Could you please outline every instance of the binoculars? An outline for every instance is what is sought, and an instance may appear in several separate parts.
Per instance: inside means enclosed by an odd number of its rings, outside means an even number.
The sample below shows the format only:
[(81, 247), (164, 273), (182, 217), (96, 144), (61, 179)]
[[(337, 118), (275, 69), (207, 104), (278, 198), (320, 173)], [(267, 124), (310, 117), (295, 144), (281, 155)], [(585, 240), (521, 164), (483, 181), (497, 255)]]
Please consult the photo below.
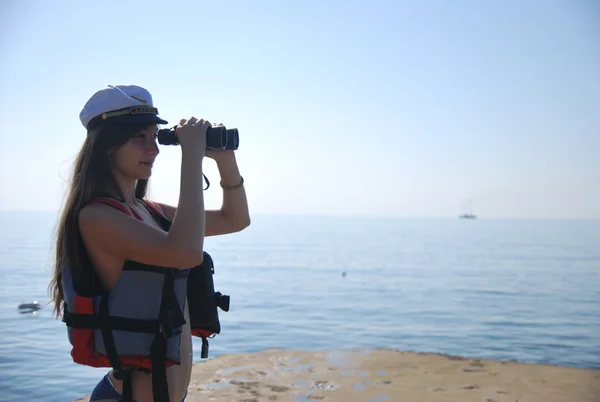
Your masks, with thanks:
[[(207, 129), (206, 136), (206, 149), (213, 149), (237, 150), (239, 146), (239, 136), (238, 129), (234, 128), (232, 129), (228, 129), (224, 126), (212, 126)], [(158, 143), (162, 145), (180, 145), (176, 134), (175, 127), (167, 129), (160, 129), (157, 134), (158, 138)]]

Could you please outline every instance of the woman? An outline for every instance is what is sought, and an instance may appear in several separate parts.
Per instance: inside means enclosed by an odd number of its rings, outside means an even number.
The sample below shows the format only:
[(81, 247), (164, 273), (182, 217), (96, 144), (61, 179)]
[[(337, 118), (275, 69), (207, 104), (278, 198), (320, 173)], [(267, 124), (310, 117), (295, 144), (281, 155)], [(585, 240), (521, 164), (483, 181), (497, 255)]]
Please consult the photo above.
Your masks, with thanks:
[[(72, 181), (58, 227), (55, 272), (50, 286), (57, 316), (63, 315), (73, 347), (71, 354), (75, 362), (96, 367), (113, 367), (92, 392), (90, 402), (111, 401), (163, 402), (185, 400), (192, 367), (192, 343), (186, 288), (187, 272), (201, 265), (205, 254), (203, 248), (204, 237), (240, 231), (250, 224), (246, 195), (233, 150), (206, 150), (206, 132), (211, 123), (194, 117), (181, 120), (175, 131), (182, 151), (180, 195), (177, 207), (149, 201), (145, 197), (153, 163), (159, 152), (156, 142), (158, 124), (167, 124), (158, 114), (149, 92), (137, 85), (107, 86), (95, 93), (83, 108), (79, 118), (87, 131), (87, 137), (76, 160)], [(220, 173), (224, 199), (221, 210), (204, 211), (202, 162), (204, 157), (215, 159)]]

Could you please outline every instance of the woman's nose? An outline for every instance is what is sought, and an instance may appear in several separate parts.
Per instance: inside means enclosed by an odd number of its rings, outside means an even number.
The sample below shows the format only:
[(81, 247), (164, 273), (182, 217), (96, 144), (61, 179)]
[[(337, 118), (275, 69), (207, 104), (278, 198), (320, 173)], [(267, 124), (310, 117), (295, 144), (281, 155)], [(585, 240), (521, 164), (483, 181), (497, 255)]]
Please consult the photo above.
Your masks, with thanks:
[(159, 153), (160, 151), (160, 150), (157, 143), (155, 139), (154, 139), (152, 140), (151, 140), (147, 147), (147, 152), (150, 154), (155, 155)]

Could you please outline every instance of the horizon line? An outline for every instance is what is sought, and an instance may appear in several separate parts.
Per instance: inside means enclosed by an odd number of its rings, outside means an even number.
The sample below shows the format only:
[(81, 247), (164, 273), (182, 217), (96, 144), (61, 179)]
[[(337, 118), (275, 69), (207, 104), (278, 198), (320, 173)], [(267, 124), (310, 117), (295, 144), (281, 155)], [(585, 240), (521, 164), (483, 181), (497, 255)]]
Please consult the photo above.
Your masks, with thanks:
[[(460, 219), (463, 214), (449, 215), (413, 215), (391, 214), (365, 213), (328, 213), (306, 212), (258, 212), (250, 215), (258, 217), (317, 217), (340, 218), (381, 218), (404, 219), (434, 219), (475, 221), (482, 220), (488, 221), (493, 220), (561, 220), (584, 221), (600, 221), (600, 216), (581, 217), (569, 216), (509, 216), (491, 215), (487, 216), (483, 215), (475, 214), (476, 219)], [(60, 214), (60, 209), (0, 209), (0, 213), (51, 213)]]

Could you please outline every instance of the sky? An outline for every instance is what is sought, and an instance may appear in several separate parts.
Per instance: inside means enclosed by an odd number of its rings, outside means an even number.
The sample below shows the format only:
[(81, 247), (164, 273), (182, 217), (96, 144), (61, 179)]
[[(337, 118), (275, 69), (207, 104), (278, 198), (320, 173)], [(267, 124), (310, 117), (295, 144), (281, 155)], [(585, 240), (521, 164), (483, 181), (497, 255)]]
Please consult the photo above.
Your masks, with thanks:
[[(236, 154), (252, 214), (370, 215), (413, 217), (449, 217), (472, 212), (483, 218), (600, 218), (600, 3), (593, 0), (413, 1), (177, 1), (114, 2), (1, 0), (0, 5), (0, 116), (3, 145), (0, 149), (1, 210), (57, 210), (61, 207), (72, 163), (86, 135), (78, 116), (91, 94), (109, 84), (137, 84), (149, 89), (161, 116), (172, 123), (193, 115), (240, 130), (240, 146)], [(176, 205), (179, 191), (180, 148), (163, 146), (154, 167), (150, 190), (152, 199)], [(206, 208), (219, 208), (221, 200), (218, 172), (213, 160), (206, 160), (203, 168), (212, 185), (205, 193)]]

